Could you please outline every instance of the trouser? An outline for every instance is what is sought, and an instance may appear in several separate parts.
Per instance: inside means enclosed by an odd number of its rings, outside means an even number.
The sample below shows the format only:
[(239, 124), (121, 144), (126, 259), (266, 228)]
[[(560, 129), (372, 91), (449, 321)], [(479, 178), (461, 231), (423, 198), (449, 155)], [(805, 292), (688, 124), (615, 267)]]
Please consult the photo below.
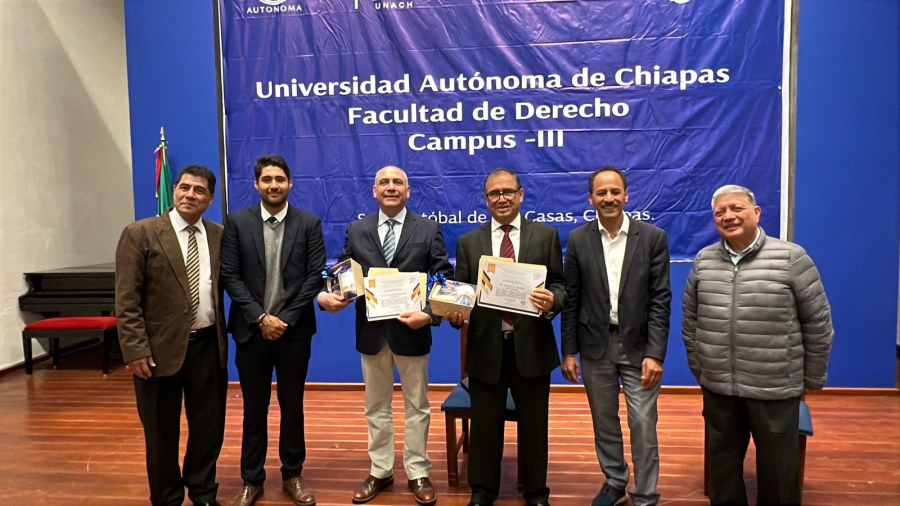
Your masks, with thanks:
[(581, 356), (582, 375), (591, 411), (595, 436), (595, 447), (600, 465), (608, 483), (615, 488), (625, 490), (631, 473), (624, 457), (624, 446), (619, 415), (619, 384), (621, 380), (625, 396), (635, 481), (629, 493), (635, 506), (652, 505), (658, 502), (660, 495), (657, 489), (659, 470), (659, 456), (656, 426), (658, 419), (657, 404), (660, 388), (659, 383), (650, 389), (644, 389), (641, 383), (641, 369), (629, 361), (617, 336), (613, 336), (606, 353), (598, 359)]
[(244, 482), (256, 486), (262, 485), (266, 478), (265, 465), (268, 442), (268, 412), (272, 394), (272, 374), (275, 370), (277, 397), (280, 409), (279, 452), (282, 480), (288, 480), (301, 475), (306, 455), (303, 404), (305, 384), (311, 351), (311, 338), (266, 340), (254, 335), (247, 343), (237, 343), (235, 361), (238, 370), (243, 400), (243, 430), (241, 454), (241, 475)]
[(469, 390), (471, 401), (471, 421), (468, 478), (472, 492), (472, 502), (487, 506), (492, 505), (498, 496), (501, 479), (501, 465), (504, 443), (504, 427), (508, 390), (512, 395), (516, 409), (518, 428), (518, 458), (521, 469), (524, 501), (528, 504), (548, 504), (550, 491), (546, 484), (548, 460), (548, 425), (550, 373), (534, 378), (524, 378), (519, 374), (515, 356), (515, 334), (503, 342), (500, 378), (497, 384), (488, 384), (469, 377)]
[(427, 454), (426, 445), (431, 416), (430, 404), (427, 398), (429, 355), (415, 356), (395, 355), (386, 343), (377, 355), (361, 355), (362, 370), (365, 384), (365, 412), (368, 425), (368, 451), (371, 462), (370, 475), (380, 479), (393, 475), (394, 461), (394, 431), (392, 407), (394, 372), (395, 365), (400, 377), (405, 410), (405, 429), (403, 462), (407, 477), (411, 480), (428, 477), (432, 464)]
[(748, 505), (743, 474), (743, 463), (751, 435), (756, 447), (757, 505), (799, 505), (801, 498), (799, 475), (799, 445), (798, 441), (799, 411), (799, 397), (780, 400), (758, 400), (718, 394), (703, 388), (703, 414), (705, 421), (708, 463), (710, 471), (710, 501), (712, 505)]
[[(217, 492), (216, 463), (223, 444), (227, 387), (227, 370), (220, 367), (216, 326), (202, 330), (197, 337), (189, 342), (184, 362), (180, 370), (175, 375), (164, 377), (153, 376), (145, 380), (134, 375), (134, 381), (138, 412), (144, 429), (147, 468), (150, 488), (151, 503), (155, 505), (181, 505), (184, 499), (184, 488), (187, 487), (189, 498), (196, 503), (214, 502)], [(179, 467), (179, 446), (182, 400), (184, 404), (188, 427), (188, 437), (182, 471)]]

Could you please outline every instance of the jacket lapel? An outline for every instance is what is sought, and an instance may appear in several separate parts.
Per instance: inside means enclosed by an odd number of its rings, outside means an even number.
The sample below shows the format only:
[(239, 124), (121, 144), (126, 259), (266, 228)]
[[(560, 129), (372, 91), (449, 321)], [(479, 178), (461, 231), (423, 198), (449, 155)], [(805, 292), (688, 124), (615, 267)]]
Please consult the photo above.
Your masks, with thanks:
[(379, 219), (378, 211), (365, 218), (366, 222), (365, 227), (369, 234), (370, 239), (380, 253), (383, 259), (384, 252), (378, 232), (378, 217)]
[(532, 231), (533, 229), (532, 222), (522, 217), (520, 221), (521, 225), (519, 247), (516, 257), (516, 262), (527, 263), (527, 256), (531, 242)]
[(407, 208), (405, 223), (403, 225), (399, 243), (397, 245), (394, 256), (394, 260), (398, 257), (401, 250), (412, 235), (417, 225), (418, 217)]
[(217, 308), (219, 294), (218, 279), (219, 279), (220, 265), (221, 240), (222, 232), (218, 227), (211, 227), (212, 223), (204, 219), (204, 226), (207, 233), (207, 239), (210, 258), (210, 266), (212, 278), (214, 300)]
[(600, 273), (603, 291), (608, 293), (608, 287), (609, 285), (608, 276), (605, 265), (605, 254), (604, 256), (601, 234), (598, 220), (591, 222), (589, 235), (590, 239), (591, 247), (595, 254), (593, 255), (597, 263), (597, 268)]
[(187, 300), (191, 300), (190, 292), (187, 280), (187, 273), (183, 254), (175, 231), (167, 212), (157, 218), (156, 225), (156, 234), (162, 248), (171, 266)]
[(250, 231), (253, 242), (257, 252), (260, 264), (265, 272), (265, 265), (266, 267), (265, 254), (265, 241), (263, 228), (262, 207), (260, 204), (257, 211), (254, 215), (257, 219), (251, 219), (250, 227)]
[(294, 244), (297, 236), (300, 223), (299, 211), (295, 208), (289, 205), (288, 212), (282, 225), (284, 227), (282, 242), (281, 271), (284, 272)]
[(626, 238), (626, 248), (623, 261), (622, 269), (618, 291), (620, 295), (626, 282), (627, 278), (634, 256), (636, 250), (640, 241), (640, 227), (635, 225), (634, 220), (630, 224), (629, 231)]
[[(481, 227), (479, 234), (481, 242), (481, 250), (482, 256), (493, 256), (491, 222), (490, 221)], [(480, 256), (479, 259), (480, 262)]]

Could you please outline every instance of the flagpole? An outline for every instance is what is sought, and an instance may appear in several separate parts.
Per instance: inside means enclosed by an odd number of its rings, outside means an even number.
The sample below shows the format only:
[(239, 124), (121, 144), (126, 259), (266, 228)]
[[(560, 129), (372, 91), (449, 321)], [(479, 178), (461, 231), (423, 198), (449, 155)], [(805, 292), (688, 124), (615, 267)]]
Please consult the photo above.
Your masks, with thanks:
[(163, 214), (169, 207), (173, 205), (172, 198), (172, 188), (171, 175), (167, 158), (167, 140), (166, 142), (164, 127), (160, 127), (160, 142), (156, 150), (156, 185), (157, 207), (157, 215)]

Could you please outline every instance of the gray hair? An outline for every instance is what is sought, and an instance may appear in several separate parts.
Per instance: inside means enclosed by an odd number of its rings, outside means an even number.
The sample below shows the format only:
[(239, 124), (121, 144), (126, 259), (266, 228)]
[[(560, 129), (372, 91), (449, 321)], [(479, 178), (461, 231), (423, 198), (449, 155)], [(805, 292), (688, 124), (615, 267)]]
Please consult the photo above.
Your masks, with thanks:
[(716, 199), (723, 195), (736, 194), (740, 194), (744, 195), (752, 206), (756, 206), (756, 202), (754, 194), (751, 190), (745, 187), (737, 185), (729, 184), (730, 185), (725, 185), (717, 189), (712, 196), (711, 205), (714, 210)]

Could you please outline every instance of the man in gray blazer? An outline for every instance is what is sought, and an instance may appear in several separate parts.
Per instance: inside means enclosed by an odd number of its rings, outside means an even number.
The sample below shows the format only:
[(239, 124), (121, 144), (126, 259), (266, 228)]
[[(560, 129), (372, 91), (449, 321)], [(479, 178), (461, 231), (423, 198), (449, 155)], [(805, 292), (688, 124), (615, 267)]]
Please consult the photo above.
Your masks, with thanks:
[[(671, 296), (669, 270), (669, 253), (666, 233), (657, 227), (629, 218), (623, 211), (628, 195), (625, 175), (618, 168), (607, 166), (592, 173), (589, 180), (589, 200), (597, 212), (597, 219), (573, 230), (569, 235), (565, 266), (569, 300), (563, 312), (562, 331), (563, 374), (569, 382), (577, 383), (583, 376), (594, 425), (597, 456), (606, 479), (592, 506), (614, 506), (628, 501), (625, 492), (630, 472), (624, 457), (624, 446), (618, 413), (620, 380), (625, 392), (635, 477), (630, 493), (635, 506), (654, 505), (659, 499), (657, 485), (659, 466), (657, 435), (657, 402), (668, 337)], [(581, 367), (575, 355), (581, 354)]]

